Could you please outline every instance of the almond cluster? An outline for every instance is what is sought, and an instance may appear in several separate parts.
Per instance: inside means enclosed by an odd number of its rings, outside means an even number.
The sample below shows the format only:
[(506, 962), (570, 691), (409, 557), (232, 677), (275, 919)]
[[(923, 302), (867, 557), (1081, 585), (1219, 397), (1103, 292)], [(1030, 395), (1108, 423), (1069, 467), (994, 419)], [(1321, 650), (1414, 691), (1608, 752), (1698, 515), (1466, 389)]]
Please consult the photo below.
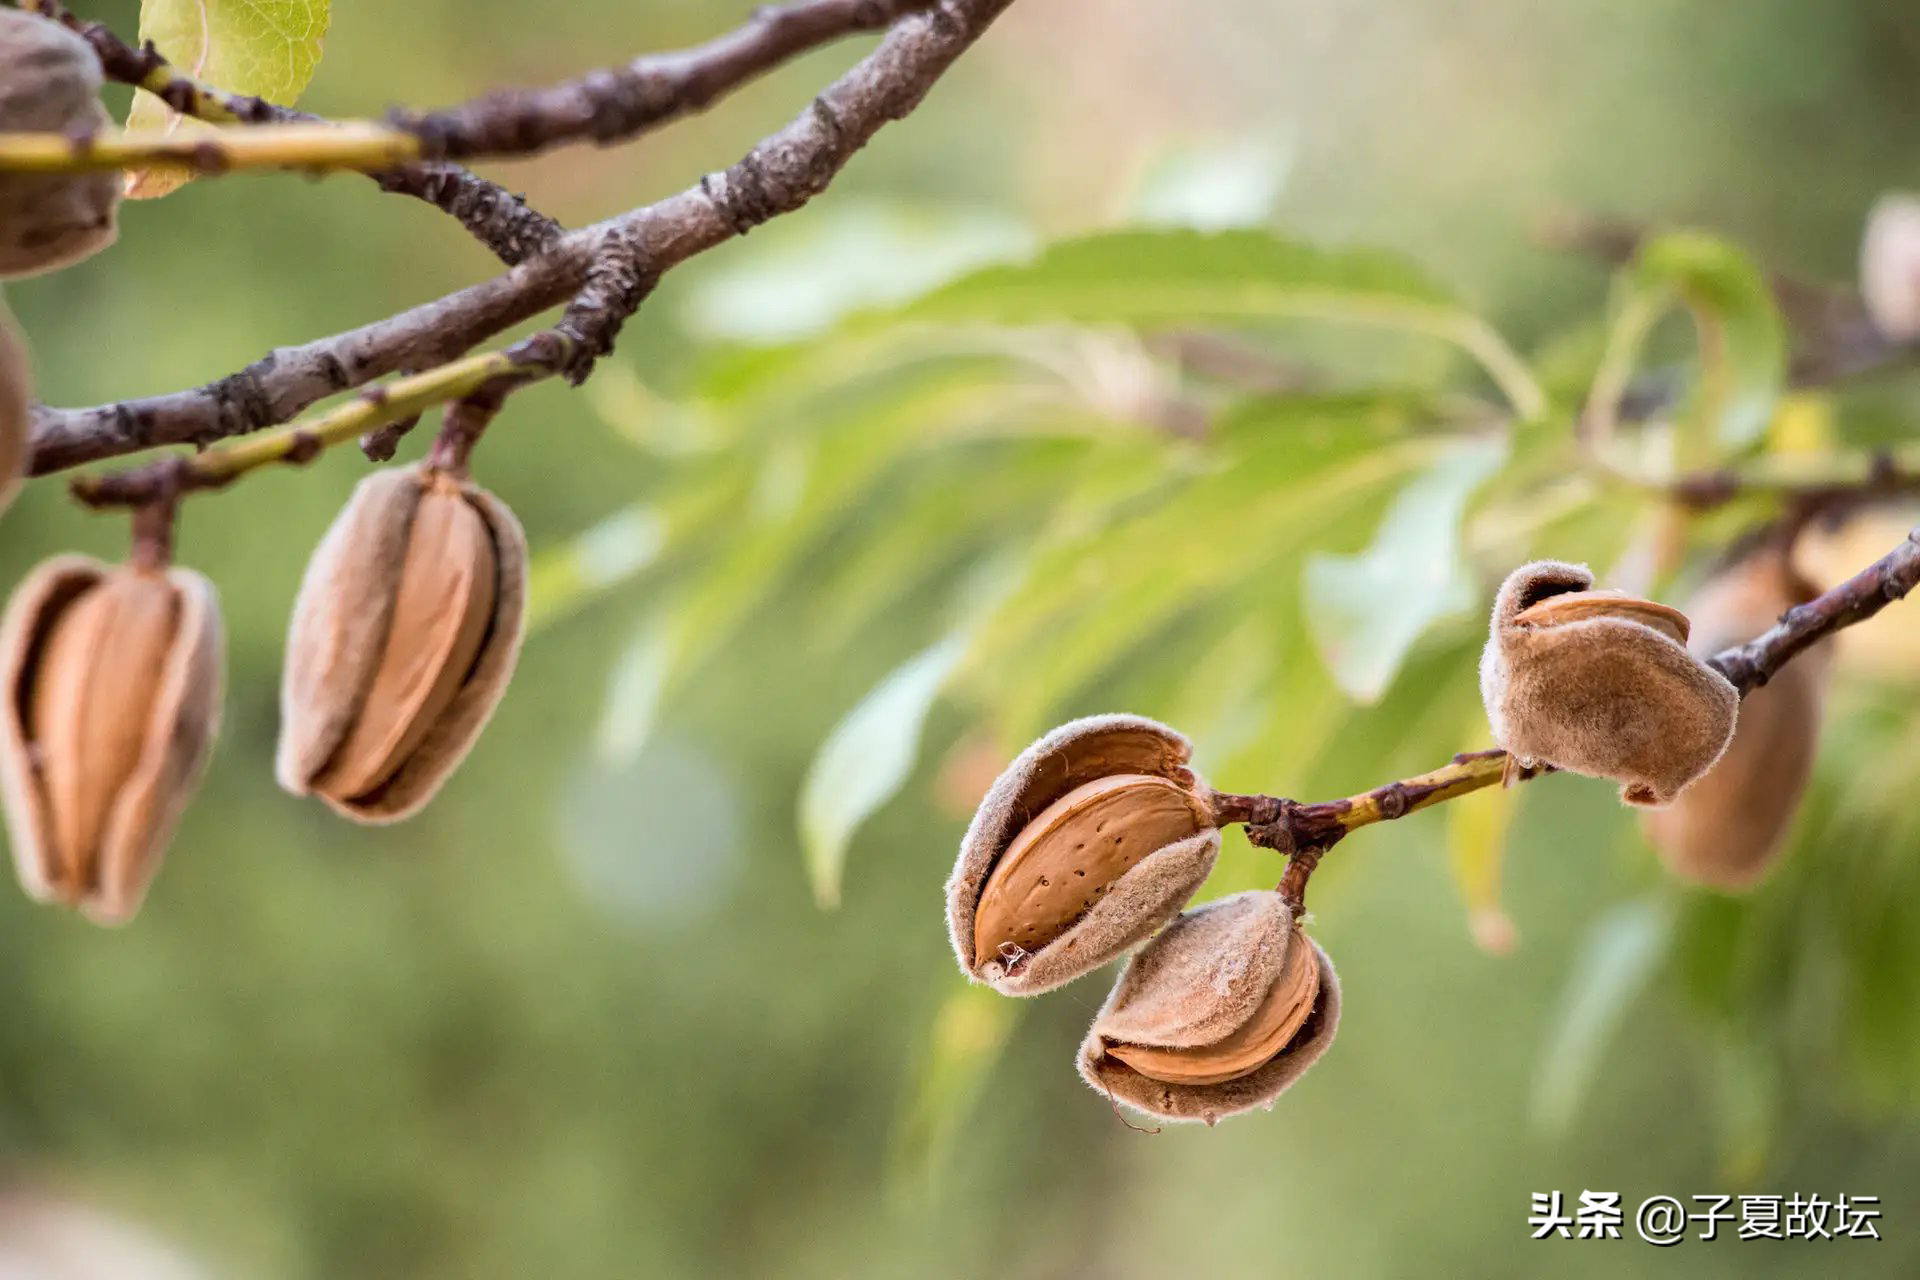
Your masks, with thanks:
[[(286, 663), (278, 773), (288, 791), (318, 797), (336, 812), (365, 824), (391, 823), (419, 811), (465, 758), (503, 694), (518, 657), (525, 620), (527, 550), (520, 524), (502, 503), (461, 477), (415, 465), (376, 473), (361, 484), (312, 560), (295, 607)], [(16, 591), (0, 624), (0, 779), (19, 877), (33, 898), (76, 908), (99, 923), (122, 924), (136, 913), (207, 761), (220, 715), (223, 645), (218, 603), (211, 583), (191, 571), (58, 557), (41, 566)]]
[(1012, 997), (1040, 994), (1100, 968), (1142, 942), (1095, 1022), (1079, 1055), (1079, 1072), (1092, 1087), (1147, 1114), (1167, 1119), (1212, 1121), (1272, 1102), (1330, 1043), (1339, 1014), (1339, 987), (1325, 955), (1299, 929), (1279, 893), (1244, 894), (1182, 913), (1212, 869), (1221, 844), (1212, 790), (1188, 767), (1191, 745), (1176, 731), (1147, 718), (1112, 714), (1062, 725), (1029, 747), (1001, 774), (976, 812), (947, 886), (947, 921), (956, 957), (968, 976)]

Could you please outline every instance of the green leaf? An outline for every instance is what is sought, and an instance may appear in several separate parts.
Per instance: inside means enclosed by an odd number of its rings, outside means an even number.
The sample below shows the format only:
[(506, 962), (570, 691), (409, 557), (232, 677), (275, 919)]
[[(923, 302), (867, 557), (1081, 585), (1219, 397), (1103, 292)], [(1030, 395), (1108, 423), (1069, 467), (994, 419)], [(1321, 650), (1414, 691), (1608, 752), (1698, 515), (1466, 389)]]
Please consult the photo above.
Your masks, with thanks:
[(825, 643), (839, 648), (913, 591), (935, 581), (946, 581), (957, 566), (984, 560), (991, 547), (1029, 540), (1037, 523), (1108, 446), (1102, 441), (1056, 439), (993, 443), (976, 449), (959, 449), (917, 460), (889, 482), (855, 540), (829, 569), (825, 580), (814, 587), (813, 611), (819, 616)]
[(808, 875), (818, 904), (828, 908), (838, 905), (848, 845), (859, 826), (897, 792), (911, 774), (926, 718), (965, 647), (960, 637), (954, 635), (918, 655), (887, 676), (837, 725), (816, 756), (803, 786), (799, 804), (799, 826)]
[(1774, 1146), (1779, 1117), (1780, 1083), (1775, 1065), (1762, 1047), (1727, 1028), (1717, 1034), (1708, 1063), (1712, 1084), (1709, 1092), (1718, 1139), (1722, 1180), (1736, 1184), (1753, 1184), (1764, 1173)]
[(952, 989), (937, 1010), (896, 1122), (889, 1180), (892, 1192), (903, 1199), (926, 1193), (948, 1160), (958, 1136), (985, 1089), (1025, 1006), (982, 986), (969, 984)]
[(1695, 232), (1675, 232), (1649, 239), (1623, 274), (1616, 319), (1593, 388), (1602, 415), (1612, 415), (1627, 387), (1642, 350), (1660, 318), (1676, 306), (1685, 306), (1698, 334), (1698, 378), (1680, 412), (1685, 428), (1679, 465), (1689, 468), (1710, 465), (1726, 452), (1748, 449), (1762, 439), (1785, 382), (1787, 351), (1784, 323), (1764, 275), (1748, 256), (1725, 240)]
[(1573, 965), (1556, 1026), (1549, 1036), (1533, 1089), (1532, 1116), (1536, 1127), (1549, 1134), (1563, 1134), (1574, 1120), (1629, 1009), (1643, 991), (1669, 946), (1675, 915), (1669, 902), (1661, 899), (1642, 899), (1619, 905), (1595, 922)]
[(1690, 406), (1690, 415), (1701, 421), (1723, 447), (1744, 448), (1762, 438), (1785, 380), (1787, 349), (1784, 326), (1772, 293), (1761, 271), (1745, 253), (1726, 241), (1701, 233), (1678, 232), (1656, 237), (1643, 247), (1632, 271), (1643, 287), (1671, 289), (1691, 312), (1700, 336), (1701, 382)]
[(633, 762), (651, 736), (672, 667), (672, 631), (663, 615), (650, 615), (635, 632), (615, 662), (596, 738), (596, 749), (603, 764), (615, 768)]
[(1434, 622), (1467, 606), (1472, 590), (1460, 551), (1460, 528), (1469, 497), (1498, 468), (1507, 454), (1504, 438), (1488, 437), (1454, 445), (1394, 498), (1369, 549), (1356, 555), (1309, 554), (1303, 572), (1306, 615), (1319, 652), (1341, 689), (1356, 701), (1373, 705), (1384, 693), (1414, 645)]
[[(307, 86), (319, 62), (330, 19), (330, 0), (143, 0), (138, 33), (186, 75), (232, 93), (257, 96), (281, 105), (292, 105)], [(159, 97), (138, 90), (126, 124), (129, 129), (193, 129), (203, 127), (176, 114)], [(131, 171), (126, 190), (132, 198), (156, 198), (168, 194), (192, 178), (190, 170), (170, 167)]]
[[(1409, 433), (1416, 405), (1396, 399), (1329, 397), (1262, 401), (1221, 426), (1219, 452), (1211, 468), (1164, 493), (1132, 504), (1119, 518), (1075, 528), (1029, 555), (1023, 579), (982, 627), (968, 667), (994, 685), (997, 702), (1012, 733), (1037, 732), (1065, 699), (1188, 610), (1270, 576), (1279, 564), (1346, 510), (1362, 508), (1439, 446), (1436, 441)], [(1283, 495), (1310, 491), (1312, 502), (1287, 501)]]
[(1414, 266), (1394, 255), (1368, 249), (1325, 250), (1252, 229), (1212, 233), (1170, 229), (1109, 233), (1055, 244), (1026, 264), (990, 268), (967, 276), (871, 323), (882, 324), (904, 320), (1029, 325), (1052, 323), (1121, 324), (1149, 327), (1291, 319), (1390, 329), (1430, 336), (1454, 344), (1478, 360), (1525, 418), (1541, 414), (1546, 401), (1523, 362), (1488, 325), (1461, 307)]
[(529, 627), (540, 627), (574, 610), (589, 599), (657, 564), (667, 541), (667, 529), (661, 515), (651, 507), (636, 505), (606, 517), (565, 545), (537, 555), (529, 573)]
[(687, 297), (685, 312), (689, 328), (704, 338), (762, 343), (790, 340), (819, 332), (855, 308), (897, 304), (961, 273), (1009, 254), (1030, 251), (1034, 235), (1019, 223), (984, 209), (966, 209), (947, 203), (919, 206), (868, 199), (841, 201), (804, 219), (782, 219), (768, 225), (723, 261), (702, 270)]
[[(1504, 787), (1486, 787), (1458, 798), (1446, 805), (1449, 868), (1467, 911), (1469, 932), (1478, 948), (1491, 954), (1509, 953), (1517, 943), (1516, 929), (1503, 904), (1502, 872), (1517, 801), (1516, 793)], [(1468, 750), (1484, 749), (1488, 737), (1484, 716), (1477, 718)]]

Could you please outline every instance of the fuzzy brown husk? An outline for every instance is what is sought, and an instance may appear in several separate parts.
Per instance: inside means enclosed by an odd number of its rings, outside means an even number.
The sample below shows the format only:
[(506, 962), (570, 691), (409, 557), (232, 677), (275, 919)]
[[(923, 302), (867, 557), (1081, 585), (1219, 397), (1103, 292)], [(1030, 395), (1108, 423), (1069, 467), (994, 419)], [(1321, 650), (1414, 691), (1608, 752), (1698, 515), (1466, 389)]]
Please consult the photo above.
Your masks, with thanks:
[(55, 865), (52, 815), (41, 775), (42, 752), (27, 721), (33, 683), (43, 658), (42, 645), (61, 612), (112, 575), (142, 571), (113, 567), (79, 556), (60, 556), (41, 565), (17, 589), (0, 624), (0, 783), (17, 872), (30, 897), (76, 907), (99, 924), (122, 924), (137, 914), (183, 811), (198, 785), (217, 734), (222, 702), (224, 635), (215, 590), (202, 575), (175, 567), (165, 577), (178, 599), (177, 623), (161, 669), (134, 769), (109, 798), (98, 843), (80, 884), (63, 884)]
[[(1077, 1064), (1083, 1078), (1094, 1090), (1151, 1115), (1169, 1120), (1213, 1122), (1258, 1107), (1270, 1107), (1331, 1045), (1340, 1016), (1340, 988), (1332, 963), (1318, 945), (1297, 930), (1283, 896), (1271, 890), (1237, 894), (1184, 913), (1130, 961), (1080, 1047)], [(1107, 1052), (1116, 1043), (1187, 1049), (1217, 1043), (1251, 1019), (1284, 969), (1290, 946), (1311, 945), (1319, 968), (1319, 990), (1313, 1012), (1283, 1049), (1259, 1069), (1236, 1079), (1208, 1085), (1171, 1084), (1142, 1075)]]
[(1152, 774), (1180, 781), (1204, 797), (1206, 790), (1186, 766), (1192, 750), (1183, 735), (1154, 721), (1128, 714), (1088, 717), (1060, 726), (1030, 746), (1000, 775), (976, 811), (945, 889), (951, 942), (962, 971), (1008, 996), (1028, 996), (1048, 991), (1104, 965), (1175, 916), (1210, 873), (1221, 843), (1215, 828), (1155, 850), (1122, 875), (1082, 918), (1046, 945), (1012, 961), (996, 955), (974, 964), (975, 914), (980, 895), (995, 864), (1024, 825), (1047, 806), (1083, 783), (1121, 773)]
[(1591, 617), (1552, 626), (1530, 627), (1514, 621), (1524, 610), (1555, 595), (1589, 589), (1594, 579), (1586, 567), (1545, 560), (1524, 565), (1510, 574), (1497, 595), (1480, 673), (1483, 698), (1496, 742), (1521, 759), (1620, 782), (1624, 801), (1645, 806), (1666, 805), (1714, 764), (1732, 737), (1740, 696), (1731, 684), (1672, 637), (1628, 617)]
[[(103, 77), (96, 56), (83, 39), (47, 19), (14, 9), (0, 9), (0, 131), (55, 132), (77, 137), (110, 127), (113, 122), (98, 97)], [(115, 171), (81, 174), (0, 174), (0, 277), (19, 277), (57, 270), (107, 247), (117, 236), (116, 211), (121, 195), (121, 176)]]
[[(314, 781), (346, 739), (361, 711), (388, 639), (409, 533), (430, 476), (417, 466), (383, 470), (363, 480), (309, 562), (291, 623), (282, 692), (283, 721), (275, 771), (283, 787), (296, 795), (312, 794)], [(321, 796), (327, 806), (356, 821), (374, 825), (397, 822), (421, 810), (466, 757), (503, 696), (515, 667), (524, 633), (528, 558), (523, 530), (509, 509), (486, 491), (465, 484), (461, 495), (480, 515), (492, 537), (498, 570), (492, 625), (462, 688), (396, 772), (371, 793), (350, 797)]]

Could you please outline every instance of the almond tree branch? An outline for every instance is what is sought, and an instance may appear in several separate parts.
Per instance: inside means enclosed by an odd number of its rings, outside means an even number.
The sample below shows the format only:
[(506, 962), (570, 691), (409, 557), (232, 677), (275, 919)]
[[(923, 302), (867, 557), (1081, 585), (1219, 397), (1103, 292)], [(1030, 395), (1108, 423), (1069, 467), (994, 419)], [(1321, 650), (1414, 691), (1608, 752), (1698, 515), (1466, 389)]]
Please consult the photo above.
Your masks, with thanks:
[[(1251, 842), (1289, 855), (1289, 865), (1280, 887), (1297, 909), (1302, 906), (1308, 880), (1323, 855), (1353, 830), (1398, 818), (1499, 783), (1508, 778), (1522, 781), (1552, 769), (1522, 769), (1506, 751), (1495, 749), (1458, 755), (1441, 768), (1344, 798), (1308, 804), (1274, 796), (1221, 794), (1215, 796), (1215, 811), (1222, 823), (1245, 823)], [(1900, 545), (1850, 579), (1783, 614), (1775, 626), (1746, 643), (1722, 650), (1708, 661), (1739, 689), (1742, 697), (1765, 685), (1774, 673), (1818, 641), (1873, 616), (1920, 586), (1920, 528), (1914, 529)]]
[(884, 29), (906, 14), (931, 8), (934, 0), (797, 0), (790, 4), (763, 6), (739, 29), (692, 49), (646, 56), (545, 89), (493, 91), (462, 105), (433, 112), (393, 112), (389, 123), (418, 139), (423, 155), (440, 159), (532, 154), (557, 145), (586, 139), (605, 146), (702, 110), (715, 99), (801, 53), (851, 34)]
[[(1013, 0), (945, 0), (934, 8), (902, 18), (872, 53), (820, 94), (794, 121), (762, 141), (736, 164), (667, 199), (562, 237), (552, 247), (501, 276), (358, 329), (274, 352), (233, 375), (190, 391), (86, 409), (35, 408), (30, 474), (43, 474), (160, 445), (214, 441), (289, 421), (314, 402), (408, 367), (432, 371), (446, 349), (465, 350), (584, 291), (596, 262), (605, 274), (595, 287), (604, 301), (629, 293), (672, 267), (779, 215), (797, 210), (826, 188), (853, 155), (888, 121), (907, 116), (948, 68)], [(425, 384), (432, 404), (462, 397), (474, 388), (460, 377)], [(358, 418), (355, 434), (405, 417)], [(608, 339), (584, 330), (574, 336), (583, 345)], [(423, 389), (417, 379), (407, 379), (407, 404)], [(553, 373), (572, 373), (579, 367), (571, 358)]]
[(436, 466), (463, 471), (479, 437), (514, 391), (551, 377), (564, 376), (579, 384), (658, 280), (639, 245), (615, 232), (608, 235), (581, 289), (558, 324), (501, 350), (453, 359), (428, 371), (365, 389), (346, 404), (314, 418), (240, 443), (191, 455), (174, 455), (124, 472), (76, 477), (71, 490), (79, 501), (92, 507), (172, 507), (186, 493), (222, 488), (255, 469), (274, 464), (305, 465), (327, 448), (414, 421), (428, 408), (449, 405), (432, 455)]
[[(22, 7), (62, 24), (89, 42), (108, 78), (153, 92), (178, 113), (217, 124), (317, 123), (321, 118), (253, 96), (228, 93), (186, 76), (162, 57), (150, 42), (138, 49), (128, 44), (102, 23), (79, 19), (57, 0), (23, 0)], [(499, 258), (511, 266), (552, 243), (563, 231), (558, 223), (528, 206), (523, 198), (454, 164), (416, 163), (367, 174), (385, 190), (423, 200), (454, 217)]]
[(1920, 493), (1920, 456), (1904, 451), (1810, 459), (1783, 455), (1759, 459), (1750, 465), (1684, 474), (1667, 483), (1651, 483), (1645, 486), (1694, 511), (1711, 510), (1741, 497), (1759, 495), (1780, 499), (1806, 511), (1849, 500)]
[[(563, 143), (588, 140), (603, 144), (621, 141), (704, 108), (715, 99), (796, 55), (847, 35), (884, 28), (904, 15), (932, 8), (936, 0), (796, 0), (788, 5), (763, 7), (740, 29), (692, 49), (647, 56), (544, 89), (496, 91), (444, 111), (395, 112), (388, 123), (343, 122), (336, 131), (318, 130), (300, 118), (246, 128), (218, 127), (186, 138), (160, 130), (107, 130), (93, 137), (69, 138), (54, 134), (0, 133), (0, 171), (71, 172), (166, 164), (212, 174), (237, 169), (384, 170), (413, 162), (534, 154)], [(198, 96), (177, 90), (183, 101)]]

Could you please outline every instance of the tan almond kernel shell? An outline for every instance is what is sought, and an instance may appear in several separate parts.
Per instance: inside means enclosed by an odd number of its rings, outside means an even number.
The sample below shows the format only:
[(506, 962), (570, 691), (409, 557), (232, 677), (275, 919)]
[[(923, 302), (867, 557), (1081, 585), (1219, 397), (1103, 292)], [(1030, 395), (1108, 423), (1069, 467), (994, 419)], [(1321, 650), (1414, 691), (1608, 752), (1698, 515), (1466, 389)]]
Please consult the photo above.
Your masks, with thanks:
[[(1264, 889), (1236, 894), (1186, 911), (1130, 959), (1082, 1042), (1076, 1064), (1085, 1082), (1104, 1097), (1159, 1118), (1210, 1123), (1258, 1107), (1269, 1107), (1325, 1053), (1337, 1031), (1341, 1007), (1339, 981), (1324, 951), (1297, 929), (1283, 895)], [(1236, 1050), (1218, 1070), (1192, 1071), (1203, 1080), (1159, 1080), (1135, 1068), (1121, 1054), (1144, 1049), (1205, 1052), (1243, 1036), (1260, 1050)], [(1304, 1016), (1271, 1054), (1265, 1054), (1267, 1031), (1248, 1028), (1273, 1013), (1282, 1032), (1292, 1017), (1286, 994), (1299, 979), (1288, 976), (1293, 964), (1311, 960), (1315, 989)], [(1273, 1003), (1276, 984), (1283, 987), (1277, 1011)], [(1157, 1054), (1142, 1057), (1149, 1063), (1170, 1061)], [(1256, 1059), (1250, 1069), (1240, 1070), (1245, 1056)]]
[(377, 471), (362, 480), (322, 539), (308, 565), (295, 603), (283, 668), (281, 728), (275, 770), (282, 787), (297, 795), (310, 794), (312, 781), (335, 755), (358, 719), (388, 637), (413, 519), (425, 491), (414, 468), (397, 467)]
[[(1174, 917), (1210, 873), (1220, 845), (1219, 831), (1211, 825), (1209, 791), (1187, 766), (1191, 749), (1184, 736), (1156, 721), (1132, 715), (1091, 716), (1059, 726), (1029, 746), (1002, 771), (974, 813), (946, 887), (949, 936), (961, 971), (1007, 996), (1029, 996), (1051, 990), (1106, 964)], [(1044, 946), (981, 955), (978, 921), (989, 879), (1028, 824), (1078, 787), (1119, 775), (1150, 775), (1187, 791), (1200, 816), (1201, 830), (1151, 851), (1120, 873), (1087, 908), (1085, 892), (1077, 901), (1085, 910)]]
[(113, 801), (133, 771), (143, 747), (161, 673), (177, 627), (177, 593), (160, 573), (134, 570), (111, 573), (51, 620), (31, 689), (27, 731), (42, 755), (41, 779), (50, 810), (52, 878), (66, 900), (76, 904), (93, 881), (101, 839)]
[(1213, 824), (1190, 788), (1163, 777), (1146, 774), (1120, 774), (1090, 781), (1057, 800), (1025, 826), (993, 868), (976, 908), (974, 950), (976, 966), (1001, 953), (1002, 944), (1012, 944), (1032, 953), (1049, 944), (1092, 907), (1120, 877), (1156, 850), (1199, 833)]
[(484, 520), (449, 481), (430, 484), (414, 515), (386, 642), (359, 715), (329, 763), (313, 780), (313, 789), (337, 802), (350, 804), (390, 779), (413, 753), (465, 683), (492, 622), (497, 582), (497, 558)]
[(138, 911), (183, 810), (204, 771), (219, 722), (224, 645), (216, 594), (203, 576), (181, 569), (112, 568), (82, 557), (66, 556), (44, 563), (16, 590), (0, 630), (0, 799), (4, 797), (17, 871), (30, 897), (76, 907), (100, 924), (124, 924)]
[(1640, 623), (1664, 634), (1679, 644), (1686, 644), (1691, 626), (1687, 615), (1674, 607), (1608, 590), (1593, 590), (1551, 596), (1520, 612), (1513, 620), (1517, 626), (1548, 627), (1597, 618), (1617, 618)]
[(1204, 1085), (1224, 1083), (1252, 1073), (1280, 1053), (1291, 1041), (1312, 1012), (1319, 990), (1320, 969), (1313, 948), (1297, 931), (1289, 946), (1285, 968), (1251, 1019), (1238, 1030), (1212, 1044), (1179, 1048), (1112, 1043), (1108, 1052), (1144, 1076), (1168, 1083)]
[[(525, 625), (527, 550), (523, 530), (505, 505), (475, 486), (418, 466), (388, 469), (363, 481), (311, 560), (294, 612), (282, 691), (283, 725), (276, 771), (283, 786), (297, 794), (316, 794), (339, 814), (369, 825), (399, 821), (421, 810), (464, 759), (504, 693), (517, 660)], [(345, 787), (328, 780), (337, 760), (343, 763)], [(386, 663), (390, 640), (397, 645), (395, 664)]]

